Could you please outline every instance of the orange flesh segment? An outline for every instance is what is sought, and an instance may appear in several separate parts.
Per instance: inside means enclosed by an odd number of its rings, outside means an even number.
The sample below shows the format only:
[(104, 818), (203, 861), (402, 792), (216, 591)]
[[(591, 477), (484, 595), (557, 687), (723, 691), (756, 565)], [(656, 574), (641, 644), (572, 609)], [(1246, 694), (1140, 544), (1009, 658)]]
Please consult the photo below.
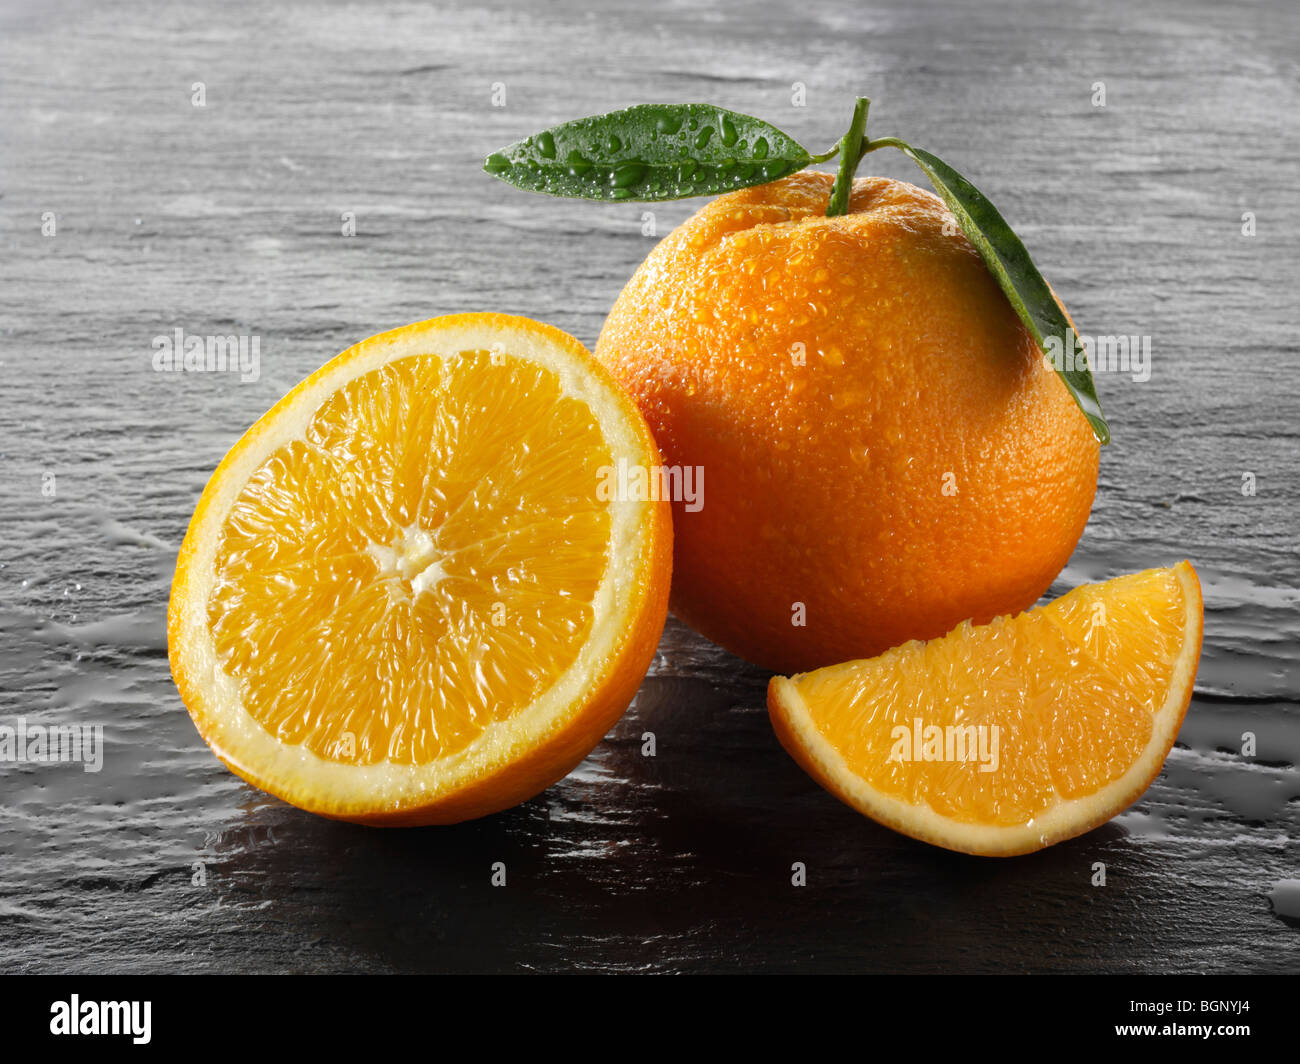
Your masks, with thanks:
[[(1027, 823), (1061, 801), (1087, 796), (1123, 775), (1147, 747), (1181, 650), (1186, 608), (1184, 590), (1172, 570), (1151, 570), (1097, 585), (1084, 586), (1039, 609), (976, 627), (966, 623), (938, 640), (908, 643), (873, 659), (845, 663), (791, 678), (817, 729), (843, 757), (848, 769), (880, 793), (912, 805), (924, 805), (957, 822), (1010, 826)], [(980, 755), (961, 760), (891, 759), (900, 725), (916, 735), (915, 721), (942, 729), (946, 744), (950, 728), (984, 725), (984, 755), (992, 755), (992, 727), (997, 726), (997, 771), (982, 772)], [(952, 742), (978, 740), (979, 733), (951, 731)]]
[(274, 451), (244, 487), (223, 526), (207, 613), (220, 664), (238, 683), (248, 713), (283, 744), (302, 746), (343, 765), (426, 764), (464, 749), (492, 722), (507, 719), (533, 702), (575, 660), (591, 629), (593, 599), (608, 564), (610, 505), (597, 499), (598, 470), (612, 459), (590, 407), (563, 395), (558, 377), (540, 366), (485, 351), (468, 351), (446, 361), (435, 355), (404, 357), (354, 379), (334, 393), (311, 418), (304, 437)]

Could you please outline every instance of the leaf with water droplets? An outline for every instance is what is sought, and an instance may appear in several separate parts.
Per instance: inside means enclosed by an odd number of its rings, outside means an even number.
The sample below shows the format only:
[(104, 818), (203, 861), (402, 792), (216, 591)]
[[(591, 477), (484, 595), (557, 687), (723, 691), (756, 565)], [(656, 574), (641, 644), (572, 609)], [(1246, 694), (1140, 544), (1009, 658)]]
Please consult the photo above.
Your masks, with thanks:
[(491, 154), (484, 163), (484, 171), (519, 188), (559, 196), (615, 201), (658, 201), (717, 194), (771, 181), (807, 167), (815, 159), (786, 133), (759, 119), (706, 104), (642, 105), (557, 125)]
[(966, 178), (933, 154), (894, 138), (884, 138), (877, 144), (897, 147), (910, 157), (925, 173), (959, 225), (981, 257), (1083, 413), (1101, 444), (1110, 442), (1109, 427), (1102, 412), (1087, 354), (1069, 319), (1021, 241), (991, 202)]

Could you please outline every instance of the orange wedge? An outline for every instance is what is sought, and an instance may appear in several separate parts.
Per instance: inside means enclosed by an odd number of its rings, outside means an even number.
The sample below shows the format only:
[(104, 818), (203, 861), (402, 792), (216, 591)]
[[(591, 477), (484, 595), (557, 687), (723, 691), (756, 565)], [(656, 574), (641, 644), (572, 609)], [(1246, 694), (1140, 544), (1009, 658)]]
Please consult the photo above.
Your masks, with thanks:
[(578, 341), (556, 329), (524, 318), (468, 313), (435, 319), (373, 337), (349, 349), (297, 386), (239, 440), (212, 476), (197, 506), (180, 552), (167, 619), (172, 672), (197, 728), (218, 757), (243, 779), (297, 806), (330, 817), (379, 824), (449, 823), (504, 809), (539, 793), (579, 763), (625, 710), (649, 665), (665, 619), (671, 559), (670, 504), (611, 489), (613, 468), (657, 469), (660, 455), (638, 411)]
[(1155, 569), (1076, 589), (1048, 605), (977, 627), (965, 621), (942, 639), (904, 644), (877, 657), (770, 680), (767, 706), (782, 745), (815, 780), (856, 810), (906, 835), (960, 852), (993, 856), (1024, 854), (1086, 832), (1122, 811), (1140, 797), (1160, 771), (1190, 703), (1201, 647), (1204, 605), (1193, 566), (1185, 561), (1169, 569)]

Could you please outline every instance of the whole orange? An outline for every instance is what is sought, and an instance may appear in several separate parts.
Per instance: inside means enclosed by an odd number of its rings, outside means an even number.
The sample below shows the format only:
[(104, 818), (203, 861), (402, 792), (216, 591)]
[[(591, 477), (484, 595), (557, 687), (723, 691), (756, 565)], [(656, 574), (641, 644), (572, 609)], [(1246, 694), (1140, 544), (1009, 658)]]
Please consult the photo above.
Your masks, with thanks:
[(681, 619), (727, 649), (770, 670), (790, 673), (875, 654), (909, 639), (938, 637), (968, 617), (979, 623), (1032, 606), (1063, 567), (1086, 524), (1096, 487), (1100, 449), (1085, 419), (977, 254), (936, 195), (904, 182), (875, 177), (855, 180), (848, 215), (826, 218), (831, 175), (806, 172), (714, 199), (656, 246), (619, 296), (599, 336), (597, 356), (636, 399), (669, 465), (700, 468), (699, 497), (674, 501), (675, 550), (672, 607)]

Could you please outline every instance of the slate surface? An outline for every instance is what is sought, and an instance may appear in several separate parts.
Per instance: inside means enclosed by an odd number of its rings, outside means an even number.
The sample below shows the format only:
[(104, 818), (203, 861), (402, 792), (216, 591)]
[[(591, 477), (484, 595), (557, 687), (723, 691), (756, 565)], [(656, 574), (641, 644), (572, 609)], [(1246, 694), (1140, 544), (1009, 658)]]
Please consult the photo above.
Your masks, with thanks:
[[(0, 971), (1297, 971), (1300, 913), (1284, 882), (1300, 878), (1300, 658), (1296, 537), (1300, 346), (1295, 339), (1300, 16), (1292, 4), (1087, 3), (706, 4), (333, 4), (7, 3), (0, 10), (0, 419), (0, 722), (103, 722), (105, 766), (0, 764)], [(1104, 453), (1095, 515), (1056, 588), (1190, 556), (1206, 585), (1206, 646), (1194, 705), (1164, 773), (1132, 811), (1085, 837), (1022, 860), (978, 861), (916, 844), (862, 819), (814, 786), (776, 745), (763, 710), (765, 677), (671, 620), (655, 664), (628, 715), (574, 775), (516, 811), (455, 828), (385, 833), (311, 818), (253, 791), (222, 769), (196, 736), (168, 675), (162, 619), (176, 547), (207, 475), (242, 431), (293, 383), (359, 337), (442, 312), (489, 308), (538, 316), (593, 344), (604, 313), (649, 246), (640, 205), (598, 206), (528, 197), (478, 174), (484, 153), (553, 122), (637, 102), (700, 99), (765, 116), (818, 151), (840, 134), (857, 93), (872, 96), (872, 130), (903, 134), (955, 163), (996, 198), (1078, 320), (1095, 332), (1152, 336), (1151, 379), (1110, 372), (1098, 380), (1116, 440)], [(259, 379), (154, 373), (151, 341), (176, 330), (260, 336)], [(690, 202), (652, 208), (661, 234), (695, 208)], [(904, 160), (879, 154), (879, 171), (918, 181)], [(644, 730), (657, 733), (658, 757), (640, 756)], [(507, 863), (507, 887), (489, 885), (494, 861)], [(808, 886), (791, 886), (792, 862), (806, 862)], [(1244, 731), (1257, 734), (1255, 757), (1240, 755)]]

